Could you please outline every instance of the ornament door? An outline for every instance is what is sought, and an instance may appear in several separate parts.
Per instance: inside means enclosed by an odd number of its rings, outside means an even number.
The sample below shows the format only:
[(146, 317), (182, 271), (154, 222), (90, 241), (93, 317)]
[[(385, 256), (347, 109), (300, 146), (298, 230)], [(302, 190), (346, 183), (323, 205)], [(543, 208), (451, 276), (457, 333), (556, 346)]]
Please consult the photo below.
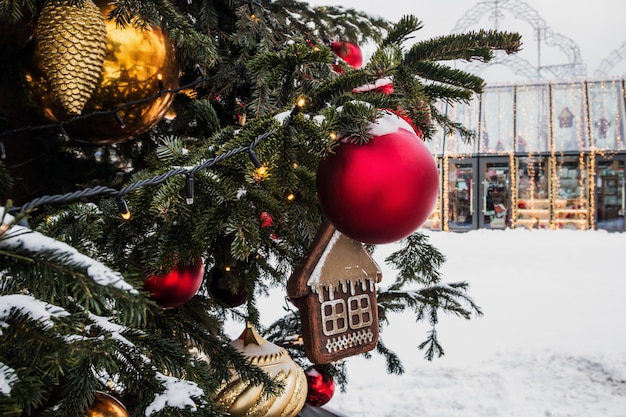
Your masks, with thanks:
[(480, 162), (480, 185), (478, 189), (480, 206), (479, 225), (480, 228), (496, 229), (502, 229), (508, 227), (510, 223), (511, 211), (511, 174), (510, 163), (508, 158), (489, 158)]
[(625, 160), (616, 158), (612, 160), (601, 160), (597, 161), (596, 166), (595, 188), (596, 192), (595, 223), (597, 229), (613, 231), (625, 231), (624, 212), (625, 200), (626, 196), (624, 178), (624, 172)]
[(448, 229), (453, 230), (460, 231), (476, 229), (478, 225), (476, 213), (475, 209), (477, 201), (477, 160), (448, 160), (447, 193)]

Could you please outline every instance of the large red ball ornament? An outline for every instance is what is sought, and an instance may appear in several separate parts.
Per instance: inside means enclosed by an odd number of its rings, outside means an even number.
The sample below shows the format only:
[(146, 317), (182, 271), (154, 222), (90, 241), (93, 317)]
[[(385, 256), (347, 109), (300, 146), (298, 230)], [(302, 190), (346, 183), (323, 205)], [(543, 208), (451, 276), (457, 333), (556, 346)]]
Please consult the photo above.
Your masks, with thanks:
[(308, 391), (307, 397), (305, 403), (314, 407), (319, 407), (329, 402), (333, 396), (335, 389), (335, 383), (333, 379), (329, 374), (321, 372), (314, 367), (310, 367), (305, 373), (307, 379)]
[(204, 264), (200, 257), (192, 266), (178, 266), (173, 269), (167, 274), (150, 276), (144, 282), (144, 288), (151, 293), (151, 297), (162, 307), (168, 308), (180, 306), (192, 298), (196, 293), (202, 284), (204, 272)]
[[(358, 45), (349, 42), (333, 41), (330, 45), (330, 49), (337, 55), (344, 60), (347, 64), (356, 69), (361, 68), (363, 61), (362, 51)], [(337, 69), (337, 66), (334, 68)]]
[(391, 112), (385, 112), (383, 117), (369, 127), (372, 138), (367, 144), (361, 145), (344, 140), (335, 148), (334, 152), (319, 162), (316, 183), (318, 198), (323, 213), (340, 232), (353, 239), (364, 243), (381, 244), (394, 242), (410, 235), (426, 221), (436, 202), (439, 184), (439, 174), (434, 158), (422, 140), (408, 123)]

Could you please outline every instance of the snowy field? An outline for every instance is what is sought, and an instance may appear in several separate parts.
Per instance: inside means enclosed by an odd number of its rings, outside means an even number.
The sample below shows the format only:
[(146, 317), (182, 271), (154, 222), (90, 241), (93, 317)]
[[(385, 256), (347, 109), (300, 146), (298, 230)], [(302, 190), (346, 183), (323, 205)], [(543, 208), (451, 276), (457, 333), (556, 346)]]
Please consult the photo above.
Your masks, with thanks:
[[(412, 316), (394, 316), (392, 325), (381, 335), (387, 346), (399, 354), (407, 370), (403, 376), (387, 375), (384, 363), (377, 355), (371, 360), (348, 358), (349, 381), (346, 393), (337, 392), (327, 406), (353, 417), (626, 417), (626, 264), (626, 234), (596, 231), (480, 230), (467, 233), (425, 232), (448, 259), (442, 269), (445, 282), (466, 281), (470, 283), (469, 293), (484, 311), (484, 316), (468, 320), (443, 315), (438, 334), (447, 355), (431, 362), (426, 361), (417, 346), (425, 337), (429, 326), (414, 322)], [(391, 280), (393, 272), (384, 267), (382, 260), (396, 248), (389, 245), (380, 247), (375, 256), (383, 269), (383, 285)]]

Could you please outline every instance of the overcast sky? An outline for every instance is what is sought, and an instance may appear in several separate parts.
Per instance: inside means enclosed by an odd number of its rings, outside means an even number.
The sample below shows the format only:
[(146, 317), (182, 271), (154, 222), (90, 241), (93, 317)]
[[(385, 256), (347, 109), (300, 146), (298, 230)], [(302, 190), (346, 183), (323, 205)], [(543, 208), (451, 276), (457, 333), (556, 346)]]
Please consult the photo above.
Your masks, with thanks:
[[(626, 40), (626, 0), (526, 0), (514, 2), (519, 5), (523, 3), (535, 11), (555, 33), (574, 41), (579, 48), (582, 59), (587, 68), (586, 74), (590, 77), (594, 77), (594, 73), (611, 52), (620, 49)], [(436, 0), (428, 2), (422, 1), (392, 0), (377, 1), (373, 0), (343, 0), (339, 2), (324, 0), (308, 0), (311, 5), (340, 4), (347, 8), (354, 8), (395, 22), (405, 14), (413, 14), (424, 22), (424, 28), (417, 33), (417, 39), (426, 39), (451, 33), (459, 21), (479, 4), (496, 5), (496, 0)], [(538, 62), (537, 41), (534, 36), (533, 27), (523, 19), (517, 18), (504, 7), (512, 2), (500, 0), (499, 4), (504, 6), (502, 10), (503, 19), (498, 19), (498, 29), (516, 31), (523, 35), (524, 49), (519, 55), (534, 65)], [(543, 44), (541, 50), (541, 65), (569, 64), (569, 60), (560, 49)], [(476, 24), (467, 30), (475, 30), (480, 28), (493, 29), (495, 22), (484, 15)], [(617, 76), (626, 73), (626, 60), (622, 60), (606, 75)], [(495, 68), (481, 75), (488, 79)], [(499, 68), (500, 73), (509, 71), (505, 68)]]

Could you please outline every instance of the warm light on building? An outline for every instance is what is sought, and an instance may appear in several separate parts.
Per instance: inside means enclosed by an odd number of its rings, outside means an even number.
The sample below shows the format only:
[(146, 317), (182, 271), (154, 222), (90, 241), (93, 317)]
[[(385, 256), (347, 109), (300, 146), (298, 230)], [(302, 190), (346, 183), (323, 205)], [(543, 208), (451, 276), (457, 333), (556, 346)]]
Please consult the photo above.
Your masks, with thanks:
[(440, 200), (425, 227), (438, 230), (460, 231), (481, 228), (510, 228), (589, 229), (624, 230), (624, 167), (626, 159), (624, 79), (576, 80), (567, 82), (540, 82), (486, 87), (484, 92), (468, 104), (442, 105), (438, 110), (476, 132), (476, 138), (469, 143), (454, 132), (439, 131), (428, 144), (439, 163), (442, 183)]

